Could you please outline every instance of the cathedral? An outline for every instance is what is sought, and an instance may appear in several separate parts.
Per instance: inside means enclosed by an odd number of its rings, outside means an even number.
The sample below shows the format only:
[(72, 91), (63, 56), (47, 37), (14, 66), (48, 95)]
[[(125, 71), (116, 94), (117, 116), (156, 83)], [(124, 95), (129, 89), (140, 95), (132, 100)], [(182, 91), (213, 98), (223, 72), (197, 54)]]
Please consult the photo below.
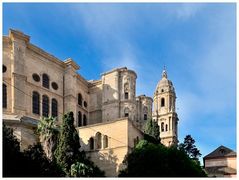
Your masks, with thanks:
[(125, 67), (118, 68), (102, 73), (100, 79), (88, 81), (77, 72), (81, 68), (70, 58), (63, 61), (34, 45), (30, 43), (30, 36), (19, 31), (10, 29), (8, 36), (3, 36), (3, 81), (2, 85), (3, 95), (2, 100), (3, 120), (6, 124), (14, 129), (14, 133), (19, 140), (22, 150), (35, 143), (39, 140), (35, 132), (38, 123), (42, 117), (52, 116), (57, 118), (57, 123), (61, 124), (63, 114), (72, 111), (74, 114), (75, 126), (79, 134), (81, 147), (95, 164), (101, 169), (105, 171), (106, 176), (117, 176), (118, 172), (124, 167), (123, 161), (126, 154), (130, 152), (139, 140), (143, 138), (143, 129), (148, 118), (158, 122), (160, 129), (160, 136), (162, 144), (170, 146), (178, 143), (178, 119), (175, 106), (176, 96), (174, 87), (172, 82), (168, 79), (166, 70), (164, 69), (161, 76), (154, 93), (153, 99), (144, 95), (136, 96), (136, 85), (137, 73)]

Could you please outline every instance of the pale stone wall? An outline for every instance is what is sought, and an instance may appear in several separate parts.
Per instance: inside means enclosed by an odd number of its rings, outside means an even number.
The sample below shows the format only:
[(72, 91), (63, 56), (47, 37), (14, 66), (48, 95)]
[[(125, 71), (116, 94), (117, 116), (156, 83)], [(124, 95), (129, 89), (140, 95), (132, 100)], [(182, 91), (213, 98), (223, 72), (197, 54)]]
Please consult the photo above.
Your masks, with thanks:
[[(78, 120), (79, 122), (78, 112), (80, 111), (82, 115), (82, 123), (80, 124), (83, 124), (83, 119), (84, 115), (86, 116), (87, 120), (86, 119), (86, 124), (91, 124), (89, 119), (89, 105), (88, 107), (89, 101), (89, 92), (88, 83), (82, 76), (78, 75), (76, 86), (76, 92), (77, 92), (76, 96), (78, 99), (78, 96), (79, 92), (82, 96), (82, 107), (80, 104), (79, 106), (77, 101), (77, 111), (76, 113), (77, 117), (77, 121), (79, 124)], [(85, 103), (87, 104), (85, 107)]]
[(210, 167), (221, 166), (225, 166), (230, 167), (236, 169), (237, 169), (236, 166), (237, 168), (236, 163), (237, 165), (236, 161), (236, 157), (223, 157), (225, 158), (221, 157), (223, 158), (215, 158), (209, 159), (205, 159), (205, 167)]
[[(148, 97), (144, 95), (143, 95), (136, 97), (137, 106), (136, 104), (137, 111), (136, 120), (137, 118), (136, 123), (137, 127), (141, 129), (142, 130), (144, 130), (146, 122), (147, 122), (147, 120), (152, 118), (152, 102), (153, 102), (152, 98)], [(146, 119), (145, 117), (146, 114)]]
[(95, 82), (90, 82), (89, 95), (89, 114), (90, 124), (93, 124), (102, 122), (102, 83), (100, 80)]
[[(117, 120), (105, 123), (101, 123), (78, 128), (81, 144), (81, 149), (86, 151), (87, 154), (96, 165), (106, 172), (106, 176), (117, 176), (119, 170), (125, 166), (122, 163), (126, 154), (134, 147), (134, 139), (138, 137), (138, 139), (142, 139), (142, 133), (137, 129), (135, 127), (130, 120), (122, 118)], [(102, 144), (102, 148), (98, 149), (97, 150), (96, 145), (92, 151), (90, 148), (89, 139), (93, 137), (96, 144), (96, 135), (98, 132), (101, 133), (102, 138), (101, 142)], [(103, 147), (103, 136), (108, 135), (108, 147), (106, 148)]]
[[(25, 63), (26, 61), (25, 74), (27, 78), (26, 81), (26, 89), (25, 91), (29, 96), (26, 97), (26, 115), (33, 118), (38, 119), (42, 118), (41, 117), (42, 111), (42, 105), (40, 105), (40, 115), (34, 114), (32, 112), (32, 96), (34, 90), (40, 94), (40, 101), (42, 101), (42, 96), (45, 95), (49, 98), (49, 115), (51, 115), (51, 101), (54, 97), (57, 100), (58, 104), (58, 120), (60, 121), (62, 117), (63, 111), (63, 78), (64, 68), (62, 65), (56, 64), (56, 63), (40, 54), (39, 50), (35, 49), (35, 51), (31, 50), (33, 49), (28, 48), (26, 52)], [(42, 86), (42, 76), (43, 74), (47, 74), (49, 78), (49, 89)], [(40, 82), (37, 82), (33, 80), (32, 76), (34, 73), (39, 75), (40, 77)], [(53, 89), (51, 83), (53, 82), (57, 83), (58, 87), (57, 91)]]
[[(61, 121), (63, 112), (74, 111), (74, 117), (77, 124), (78, 114), (79, 110), (87, 116), (87, 120), (89, 120), (89, 115), (88, 106), (84, 108), (84, 101), (89, 105), (89, 95), (88, 82), (76, 72), (79, 68), (72, 59), (68, 59), (64, 62), (63, 62), (39, 48), (29, 43), (30, 37), (18, 31), (11, 30), (9, 36), (3, 38), (3, 64), (7, 67), (7, 71), (3, 75), (3, 80), (7, 82), (7, 108), (4, 108), (4, 113), (11, 114), (24, 115), (39, 120), (42, 114), (42, 105), (40, 105), (40, 115), (34, 114), (32, 112), (32, 95), (33, 91), (37, 91), (40, 95), (40, 103), (42, 100), (42, 96), (45, 95), (49, 97), (49, 115), (51, 115), (51, 101), (54, 97), (58, 103), (58, 120)], [(48, 75), (49, 79), (49, 89), (42, 86), (42, 76), (44, 73)], [(81, 93), (83, 98), (83, 106), (79, 108), (77, 99), (78, 97), (78, 93)], [(31, 76), (35, 73), (40, 76), (40, 82), (35, 82)], [(53, 82), (57, 83), (59, 89), (54, 90), (51, 84)]]
[(3, 39), (3, 53), (2, 51), (3, 58), (3, 62), (2, 64), (6, 66), (7, 69), (5, 73), (2, 73), (3, 81), (5, 82), (3, 82), (7, 87), (7, 95), (8, 99), (7, 104), (7, 108), (3, 108), (3, 113), (11, 114), (12, 112), (12, 90), (13, 90), (11, 86), (10, 87), (11, 81), (11, 71), (12, 67), (11, 62), (11, 47), (10, 40), (9, 38), (4, 36)]
[[(136, 105), (136, 100), (135, 93), (136, 89), (135, 88), (136, 84), (136, 80), (137, 76), (135, 72), (127, 69), (128, 68), (124, 68), (120, 69), (120, 81), (119, 79), (120, 85), (120, 113), (119, 117), (125, 117), (125, 112), (128, 111), (128, 118), (134, 122), (136, 121), (136, 116), (137, 112)], [(128, 99), (125, 98), (125, 93), (127, 92), (128, 94)]]
[(102, 75), (102, 121), (105, 122), (110, 121), (110, 120), (119, 118), (119, 73), (117, 69), (114, 71), (113, 71), (106, 73)]

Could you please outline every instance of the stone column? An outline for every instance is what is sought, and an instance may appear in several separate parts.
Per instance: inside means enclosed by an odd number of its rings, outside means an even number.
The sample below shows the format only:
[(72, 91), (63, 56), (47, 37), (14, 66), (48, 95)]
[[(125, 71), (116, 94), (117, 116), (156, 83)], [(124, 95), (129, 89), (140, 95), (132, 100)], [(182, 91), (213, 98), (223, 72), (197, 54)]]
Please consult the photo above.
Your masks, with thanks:
[(12, 78), (11, 78), (12, 98), (12, 112), (15, 114), (21, 115), (25, 115), (26, 113), (26, 98), (30, 98), (29, 96), (27, 97), (25, 89), (26, 87), (25, 61), (26, 55), (25, 57), (27, 45), (29, 42), (30, 37), (18, 31), (10, 30), (10, 38), (12, 42), (11, 61), (11, 67), (12, 65), (11, 72)]

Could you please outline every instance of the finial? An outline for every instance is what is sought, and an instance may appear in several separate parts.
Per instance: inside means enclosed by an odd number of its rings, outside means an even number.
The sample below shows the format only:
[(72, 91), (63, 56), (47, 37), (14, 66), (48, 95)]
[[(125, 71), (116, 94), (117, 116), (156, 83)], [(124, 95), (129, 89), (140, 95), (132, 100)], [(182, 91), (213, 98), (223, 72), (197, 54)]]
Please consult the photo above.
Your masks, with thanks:
[(165, 64), (164, 67), (162, 74), (162, 79), (163, 77), (167, 78), (167, 74)]

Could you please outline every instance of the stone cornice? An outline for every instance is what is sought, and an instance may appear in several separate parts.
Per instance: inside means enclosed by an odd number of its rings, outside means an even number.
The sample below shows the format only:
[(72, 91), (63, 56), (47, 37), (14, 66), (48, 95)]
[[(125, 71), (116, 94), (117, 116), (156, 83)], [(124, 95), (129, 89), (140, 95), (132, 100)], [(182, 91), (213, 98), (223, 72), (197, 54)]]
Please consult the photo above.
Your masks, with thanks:
[(91, 88), (93, 88), (97, 86), (97, 85), (101, 85), (102, 84), (102, 80), (101, 79), (99, 80), (92, 80), (88, 81), (90, 89)]
[(27, 35), (21, 32), (21, 31), (10, 29), (9, 32), (9, 36), (12, 40), (13, 39), (17, 38), (23, 40), (27, 43), (30, 41), (30, 36)]
[(48, 60), (50, 60), (59, 65), (63, 68), (65, 68), (65, 66), (64, 62), (63, 62), (54, 56), (48, 53), (42, 49), (34, 45), (29, 43), (27, 47), (34, 52), (40, 55), (41, 56), (42, 56)]
[(74, 60), (71, 58), (66, 59), (63, 63), (67, 66), (66, 67), (68, 66), (72, 66), (75, 70), (79, 70), (80, 68), (80, 66), (76, 64)]
[(79, 74), (77, 72), (76, 78), (77, 76), (77, 80), (81, 81), (84, 85), (85, 84), (86, 87), (89, 88), (89, 82), (85, 79)]
[(137, 74), (132, 70), (127, 69), (127, 67), (123, 67), (119, 68), (116, 68), (101, 74), (101, 76), (102, 76), (112, 73), (116, 71), (121, 72), (125, 72), (123, 71), (128, 72), (134, 74), (136, 77), (137, 79)]
[(151, 100), (153, 103), (153, 98), (150, 97), (145, 95), (140, 95), (135, 98), (138, 99), (136, 98), (141, 99), (145, 99), (143, 98)]

